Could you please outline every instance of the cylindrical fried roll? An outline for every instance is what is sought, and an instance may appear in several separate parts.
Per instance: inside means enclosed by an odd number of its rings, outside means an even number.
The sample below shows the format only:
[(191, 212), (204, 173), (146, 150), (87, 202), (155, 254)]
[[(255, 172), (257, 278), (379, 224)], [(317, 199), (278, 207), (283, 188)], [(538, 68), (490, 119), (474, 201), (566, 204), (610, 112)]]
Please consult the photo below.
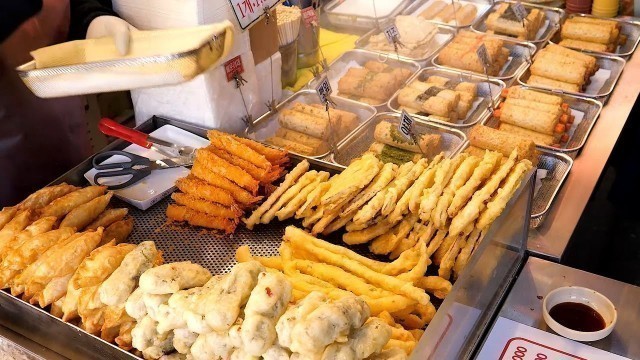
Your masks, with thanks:
[(474, 21), (477, 14), (477, 7), (473, 4), (467, 4), (457, 11), (455, 15), (457, 22), (458, 26), (465, 26), (470, 24)]
[(461, 9), (462, 5), (458, 2), (451, 2), (453, 3), (447, 5), (446, 8), (441, 11), (434, 20), (440, 21), (446, 23), (450, 21), (454, 18), (454, 14)]
[(266, 142), (290, 151), (304, 155), (314, 156), (315, 155), (319, 155), (312, 148), (304, 144), (294, 141), (282, 138), (277, 136), (266, 138)]
[(437, 16), (447, 5), (448, 4), (443, 1), (439, 0), (436, 0), (419, 15), (419, 16), (424, 18), (428, 20), (430, 20)]
[(575, 84), (580, 86), (584, 85), (588, 76), (587, 70), (580, 62), (566, 63), (560, 63), (548, 59), (550, 58), (539, 56), (530, 67), (531, 74), (569, 83)]
[(582, 17), (578, 16), (567, 20), (567, 22), (584, 23), (595, 24), (612, 28), (613, 29), (619, 29), (621, 24), (617, 21), (604, 19), (587, 17)]
[(350, 68), (345, 76), (342, 77), (338, 82), (338, 90), (342, 93), (357, 96), (385, 100), (389, 98), (397, 88), (395, 75), (388, 73), (376, 73), (363, 69), (368, 73), (362, 78), (360, 69), (354, 68)]
[(606, 52), (608, 49), (608, 45), (601, 44), (585, 41), (570, 39), (564, 39), (558, 43), (560, 45), (566, 47), (574, 48), (578, 49), (594, 51)]
[(398, 103), (404, 106), (416, 109), (421, 109), (423, 101), (418, 100), (418, 98), (423, 92), (423, 91), (409, 87), (405, 87), (399, 91), (398, 96)]
[(460, 119), (464, 119), (467, 117), (468, 113), (472, 106), (472, 102), (464, 101), (460, 100), (456, 105), (455, 111), (458, 115)]
[(529, 139), (533, 141), (538, 145), (550, 146), (557, 142), (555, 136), (551, 135), (544, 134), (517, 126), (506, 123), (501, 123), (498, 129), (502, 131), (522, 136)]
[[(452, 112), (454, 103), (443, 98), (438, 96), (433, 96), (427, 98), (422, 104), (421, 109), (425, 112), (429, 114), (446, 117), (450, 117)], [(420, 99), (420, 97), (417, 98)]]
[(555, 117), (559, 118), (564, 112), (561, 106), (554, 105), (548, 104), (522, 99), (511, 98), (507, 98), (504, 104), (509, 104), (538, 111), (546, 112), (551, 114)]
[(535, 143), (532, 141), (519, 136), (503, 132), (495, 129), (480, 125), (473, 128), (472, 129), (469, 134), (469, 140), (471, 145), (480, 148), (499, 152), (508, 157), (514, 149), (517, 149), (518, 155), (518, 160), (528, 159), (534, 162), (536, 158), (535, 151)]
[(514, 105), (511, 103), (505, 103), (505, 104), (501, 111), (500, 121), (542, 133), (550, 135), (554, 134), (554, 130), (559, 120), (559, 116), (545, 112)]
[(612, 42), (612, 32), (610, 28), (599, 25), (584, 23), (566, 22), (563, 26), (561, 32), (562, 39), (572, 39), (585, 41), (602, 44), (608, 44)]
[(324, 118), (318, 117), (292, 110), (287, 109), (280, 111), (278, 118), (279, 124), (283, 127), (303, 133), (323, 140), (328, 138), (329, 134), (329, 124), (326, 118), (326, 112)]
[(568, 83), (547, 78), (540, 76), (535, 75), (531, 75), (527, 81), (527, 85), (546, 87), (544, 88), (556, 89), (573, 92), (580, 92), (581, 88), (579, 85)]
[(564, 102), (561, 97), (554, 95), (547, 94), (533, 90), (526, 89), (519, 87), (510, 87), (507, 92), (507, 98), (522, 99), (532, 101), (532, 102), (548, 104), (559, 106)]
[(572, 57), (581, 61), (584, 62), (591, 73), (595, 73), (597, 70), (596, 58), (577, 51), (565, 48), (561, 46), (550, 43), (545, 47), (544, 51), (559, 54), (565, 56)]
[(471, 94), (473, 97), (477, 96), (477, 85), (476, 83), (466, 82), (462, 82), (455, 86), (454, 90), (459, 92), (463, 92)]
[(444, 65), (463, 70), (474, 71), (472, 72), (482, 73), (484, 72), (484, 68), (482, 64), (479, 60), (475, 52), (472, 53), (461, 50), (454, 49), (450, 46), (446, 46), (441, 52), (438, 56), (438, 58), (443, 65)]
[(427, 78), (425, 82), (434, 84), (445, 87), (450, 81), (448, 78), (434, 75)]
[(312, 153), (323, 153), (328, 151), (328, 147), (325, 141), (322, 140), (297, 131), (291, 130), (284, 128), (279, 128), (276, 132), (275, 136), (284, 139), (292, 141), (309, 147), (313, 150)]

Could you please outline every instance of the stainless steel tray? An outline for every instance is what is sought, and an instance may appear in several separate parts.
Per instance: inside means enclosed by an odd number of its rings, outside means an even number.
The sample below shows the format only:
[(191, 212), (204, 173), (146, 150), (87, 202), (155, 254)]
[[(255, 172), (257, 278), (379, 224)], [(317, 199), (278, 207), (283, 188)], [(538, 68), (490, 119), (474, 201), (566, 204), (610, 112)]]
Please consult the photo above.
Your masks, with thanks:
[[(491, 105), (493, 101), (494, 105), (500, 97), (501, 92), (505, 87), (504, 81), (492, 79), (487, 80), (486, 77), (482, 76), (457, 72), (451, 70), (429, 67), (423, 69), (410, 79), (408, 83), (417, 79), (422, 81), (428, 77), (433, 75), (449, 78), (456, 84), (462, 82), (472, 82), (478, 84), (478, 97), (482, 100), (464, 119), (454, 123), (434, 119), (428, 116), (417, 115), (413, 114), (412, 117), (419, 121), (427, 121), (441, 124), (446, 126), (458, 128), (466, 128), (474, 125), (491, 114)], [(400, 113), (401, 111), (397, 100), (399, 92), (399, 89), (388, 102), (388, 107), (395, 112)]]
[[(636, 49), (640, 40), (640, 23), (630, 21), (622, 19), (610, 18), (601, 18), (607, 20), (616, 21), (620, 23), (621, 29), (621, 34), (627, 35), (627, 41), (624, 46), (620, 46), (613, 52), (605, 52), (591, 51), (583, 50), (586, 52), (595, 54), (610, 55), (624, 57), (630, 56)], [(599, 19), (600, 18), (592, 15), (584, 14), (570, 14), (567, 18), (567, 20), (575, 17), (587, 17)], [(556, 32), (558, 33), (550, 39), (550, 42), (558, 44), (561, 39), (560, 32)]]
[[(336, 153), (332, 155), (332, 160), (339, 165), (347, 166), (352, 160), (362, 155), (374, 141), (374, 131), (377, 124), (384, 120), (397, 124), (400, 122), (400, 114), (387, 112), (378, 114), (366, 124), (353, 133), (338, 146)], [(442, 135), (442, 152), (443, 150), (448, 158), (458, 153), (462, 147), (466, 145), (467, 141), (466, 135), (462, 132), (456, 129), (449, 128), (433, 123), (416, 121), (414, 124), (414, 132), (417, 134), (431, 134), (436, 133)]]
[[(517, 41), (529, 42), (535, 44), (540, 49), (544, 46), (549, 39), (559, 30), (561, 22), (565, 15), (564, 11), (560, 9), (541, 5), (536, 5), (529, 3), (521, 3), (527, 9), (537, 9), (543, 11), (548, 22), (546, 28), (541, 33), (540, 31), (536, 34), (536, 38), (531, 40), (519, 40)], [(517, 3), (513, 1), (496, 1), (491, 9), (488, 11), (473, 24), (471, 28), (475, 31), (481, 33), (486, 33), (487, 31), (486, 21), (489, 15), (495, 11), (502, 3), (511, 4)], [(502, 34), (504, 36), (508, 36), (510, 35)]]
[[(364, 50), (357, 49), (345, 52), (336, 59), (330, 64), (329, 68), (325, 73), (336, 94), (334, 97), (339, 97), (337, 83), (346, 72), (349, 67), (347, 67), (350, 62), (354, 62), (360, 67), (364, 67), (366, 62), (371, 61), (382, 62), (394, 68), (403, 68), (411, 71), (410, 79), (419, 71), (420, 67), (416, 62), (395, 57), (391, 55), (378, 53)], [(314, 89), (318, 82), (314, 77), (306, 86), (310, 89)], [(386, 105), (386, 101), (379, 104), (370, 104), (371, 106), (378, 107)]]
[[(597, 58), (596, 61), (599, 66), (600, 70), (610, 70), (611, 74), (599, 90), (594, 91), (580, 92), (563, 91), (540, 86), (528, 85), (526, 82), (531, 75), (529, 66), (518, 78), (518, 82), (523, 85), (538, 89), (549, 89), (561, 93), (584, 97), (604, 97), (609, 95), (613, 90), (624, 68), (626, 61), (622, 58), (613, 56), (596, 54), (588, 54)], [(535, 62), (535, 55), (533, 60)]]
[[(603, 104), (597, 100), (565, 94), (560, 94), (547, 90), (535, 89), (525, 86), (518, 86), (520, 87), (554, 95), (562, 97), (564, 102), (568, 104), (574, 114), (577, 112), (583, 113), (583, 117), (580, 123), (571, 127), (569, 140), (564, 146), (559, 148), (542, 145), (536, 145), (540, 149), (544, 149), (549, 151), (567, 153), (573, 153), (579, 151), (584, 145), (602, 109)], [(491, 116), (483, 120), (482, 124), (490, 127), (497, 128), (499, 124), (499, 120)]]
[(356, 29), (369, 29), (375, 27), (379, 27), (384, 24), (390, 23), (403, 9), (411, 3), (411, 0), (404, 0), (400, 2), (398, 6), (387, 15), (380, 16), (376, 17), (374, 16), (358, 15), (350, 13), (339, 12), (337, 7), (346, 1), (344, 0), (332, 0), (325, 4), (323, 9), (328, 22), (335, 26)]
[[(537, 48), (534, 44), (526, 42), (519, 42), (509, 38), (501, 36), (487, 35), (488, 36), (498, 38), (506, 41), (504, 46), (510, 50), (510, 59), (501, 71), (500, 75), (496, 76), (487, 76), (491, 79), (496, 79), (506, 81), (514, 78), (530, 65), (531, 58), (537, 50)], [(449, 69), (460, 72), (485, 76), (485, 74), (455, 68), (440, 64), (438, 58), (437, 54), (432, 60), (432, 64), (440, 68)]]
[[(274, 135), (277, 130), (280, 126), (278, 122), (278, 112), (284, 109), (290, 108), (294, 102), (298, 102), (308, 104), (319, 104), (320, 100), (314, 90), (301, 90), (282, 102), (276, 106), (276, 114), (267, 113), (254, 121), (252, 126), (247, 128), (245, 132), (246, 136), (257, 141), (264, 142), (268, 138)], [(351, 131), (350, 135), (372, 118), (376, 113), (376, 109), (372, 106), (347, 99), (334, 96), (331, 98), (335, 101), (337, 109), (348, 111), (357, 114), (360, 121), (359, 125)], [(315, 156), (297, 155), (312, 159), (321, 159), (329, 154), (330, 150), (324, 153)], [(348, 133), (344, 138), (336, 139), (336, 146), (349, 136)]]
[(389, 57), (393, 57), (397, 59), (412, 60), (421, 63), (425, 63), (437, 53), (455, 36), (456, 30), (450, 27), (444, 26), (438, 26), (438, 32), (432, 40), (429, 47), (424, 52), (423, 56), (414, 58), (396, 54), (395, 52), (384, 52), (372, 49), (369, 48), (369, 40), (372, 36), (380, 33), (380, 30), (375, 28), (360, 37), (355, 43), (356, 48), (387, 54)]
[[(478, 18), (482, 16), (491, 8), (492, 1), (486, 0), (472, 0), (468, 1), (464, 0), (457, 0), (461, 5), (472, 4), (476, 6), (477, 10), (477, 14), (473, 21), (465, 24), (446, 23), (439, 21), (427, 19), (430, 21), (439, 24), (449, 26), (455, 28), (466, 28), (471, 26)], [(429, 6), (437, 0), (416, 0), (410, 5), (401, 13), (404, 15), (409, 15), (418, 16)]]
[(532, 205), (530, 227), (535, 228), (539, 226), (543, 221), (547, 212), (550, 209), (557, 194), (560, 190), (573, 165), (573, 160), (565, 154), (557, 153), (545, 150), (542, 150), (539, 158), (538, 169), (538, 173), (544, 169), (547, 173), (545, 177), (539, 180), (541, 185), (534, 194)]

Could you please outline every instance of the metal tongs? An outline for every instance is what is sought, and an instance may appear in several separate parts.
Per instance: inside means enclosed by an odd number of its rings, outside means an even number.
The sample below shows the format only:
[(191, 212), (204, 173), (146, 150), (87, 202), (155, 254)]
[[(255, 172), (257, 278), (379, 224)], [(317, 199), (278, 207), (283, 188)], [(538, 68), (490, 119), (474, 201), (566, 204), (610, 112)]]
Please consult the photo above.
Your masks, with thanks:
[(137, 145), (153, 150), (163, 155), (171, 158), (178, 157), (192, 158), (194, 156), (195, 148), (188, 146), (177, 145), (167, 141), (161, 140), (139, 131), (127, 127), (107, 118), (102, 118), (99, 122), (98, 126), (101, 132), (107, 135), (116, 137)]

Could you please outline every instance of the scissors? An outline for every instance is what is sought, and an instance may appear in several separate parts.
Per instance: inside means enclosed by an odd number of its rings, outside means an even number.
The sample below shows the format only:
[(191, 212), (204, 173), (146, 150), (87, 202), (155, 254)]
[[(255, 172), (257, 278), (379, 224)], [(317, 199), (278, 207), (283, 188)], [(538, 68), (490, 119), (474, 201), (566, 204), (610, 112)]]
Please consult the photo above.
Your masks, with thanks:
[[(93, 167), (98, 171), (94, 176), (93, 182), (100, 185), (99, 180), (103, 178), (107, 178), (131, 175), (131, 178), (118, 184), (106, 186), (110, 190), (116, 190), (128, 187), (138, 182), (149, 175), (153, 170), (179, 167), (184, 166), (191, 166), (194, 160), (190, 157), (183, 157), (167, 158), (159, 160), (152, 160), (138, 155), (123, 151), (106, 151), (95, 156), (92, 161)], [(121, 161), (104, 164), (103, 162), (111, 157), (117, 155), (127, 157), (128, 161)]]

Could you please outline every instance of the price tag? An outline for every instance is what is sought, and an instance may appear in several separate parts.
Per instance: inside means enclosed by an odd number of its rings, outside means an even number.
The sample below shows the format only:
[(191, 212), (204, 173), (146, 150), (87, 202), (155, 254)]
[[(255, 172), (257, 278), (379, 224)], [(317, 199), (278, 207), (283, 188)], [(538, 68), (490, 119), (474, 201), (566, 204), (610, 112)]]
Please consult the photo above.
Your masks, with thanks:
[(393, 44), (399, 40), (399, 31), (395, 24), (394, 24), (384, 29), (384, 33), (387, 39), (390, 44)]
[(332, 93), (332, 89), (330, 84), (329, 81), (326, 76), (323, 76), (319, 82), (315, 89), (316, 89), (317, 94), (323, 104), (327, 104), (330, 100), (329, 99), (329, 95)]
[(487, 68), (491, 65), (491, 61), (488, 54), (486, 47), (483, 43), (477, 48), (476, 52), (478, 57), (485, 69)]
[(398, 130), (403, 136), (409, 140), (414, 140), (413, 129), (413, 125), (414, 121), (412, 117), (405, 111), (403, 109), (401, 117), (401, 120), (398, 126)]
[(277, 4), (280, 0), (228, 0), (241, 28), (244, 30), (248, 28), (252, 24), (265, 14), (264, 8), (270, 9)]
[(313, 6), (309, 6), (301, 10), (301, 13), (303, 21), (306, 27), (308, 28), (311, 26), (317, 26), (318, 22), (318, 19), (317, 14)]
[(228, 82), (234, 80), (235, 75), (243, 74), (244, 70), (242, 62), (240, 55), (237, 56), (227, 61), (224, 65), (226, 76)]
[(514, 14), (520, 23), (521, 22), (522, 22), (527, 18), (528, 14), (525, 8), (522, 3), (518, 2), (511, 4), (511, 8)]

